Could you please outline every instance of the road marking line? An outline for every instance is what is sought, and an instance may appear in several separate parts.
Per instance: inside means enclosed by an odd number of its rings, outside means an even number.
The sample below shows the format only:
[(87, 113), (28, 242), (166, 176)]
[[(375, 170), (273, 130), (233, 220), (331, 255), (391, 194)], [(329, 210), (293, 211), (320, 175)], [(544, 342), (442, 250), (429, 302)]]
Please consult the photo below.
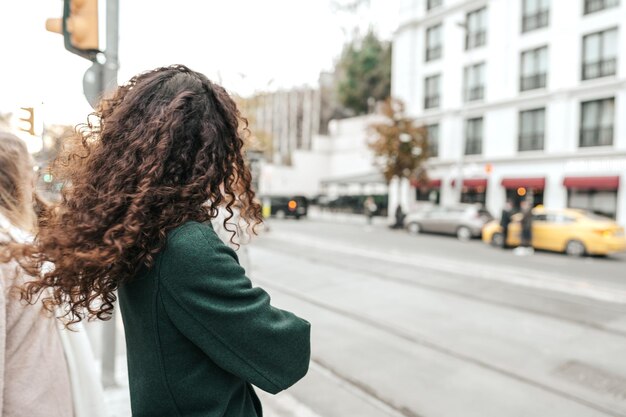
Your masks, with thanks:
[(520, 286), (558, 292), (598, 301), (626, 305), (626, 291), (599, 285), (584, 281), (577, 281), (553, 274), (543, 274), (539, 277), (535, 277), (537, 271), (514, 268), (491, 267), (439, 257), (402, 253), (397, 251), (385, 253), (379, 251), (340, 244), (329, 240), (316, 238), (295, 233), (273, 232), (264, 236), (268, 238), (278, 240), (318, 249), (369, 258), (378, 260), (462, 275)]

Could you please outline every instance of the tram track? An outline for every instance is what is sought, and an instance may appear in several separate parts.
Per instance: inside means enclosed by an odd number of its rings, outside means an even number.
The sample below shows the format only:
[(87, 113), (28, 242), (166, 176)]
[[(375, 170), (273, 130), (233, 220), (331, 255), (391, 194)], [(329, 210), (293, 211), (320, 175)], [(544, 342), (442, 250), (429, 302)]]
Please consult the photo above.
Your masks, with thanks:
[[(381, 332), (398, 338), (412, 344), (478, 367), (559, 397), (612, 417), (626, 417), (626, 413), (611, 409), (579, 396), (501, 367), (435, 342), (425, 337), (362, 314), (358, 314), (348, 310), (321, 301), (284, 286), (262, 279), (255, 280), (264, 287), (283, 294), (300, 301), (359, 323)], [(342, 373), (339, 369), (314, 356), (311, 360), (334, 376), (363, 394), (371, 397), (378, 402), (404, 417), (426, 417), (417, 411), (398, 404), (386, 397), (375, 389)]]
[[(287, 247), (278, 242), (265, 241), (262, 247), (268, 247), (274, 250), (280, 249), (283, 254), (288, 252), (301, 259), (351, 272), (356, 272), (370, 279), (381, 281), (393, 282), (408, 287), (416, 288), (448, 295), (464, 299), (537, 316), (551, 319), (606, 333), (626, 339), (626, 331), (611, 328), (595, 322), (585, 321), (568, 316), (553, 313), (489, 298), (459, 290), (448, 288), (434, 284), (426, 283), (406, 278), (394, 276), (388, 273), (378, 271), (374, 273), (369, 269), (354, 263), (348, 264), (308, 253), (304, 254), (293, 249), (293, 246)], [(447, 273), (448, 276), (453, 276), (462, 279), (473, 278), (472, 274)], [(581, 305), (590, 306), (585, 300), (572, 298), (569, 302), (575, 302)], [(512, 284), (510, 290), (519, 291)], [(392, 264), (397, 265), (392, 261), (386, 261)], [(422, 268), (429, 270), (428, 265)], [(298, 243), (291, 243), (291, 245), (298, 245)], [(615, 312), (615, 309), (608, 309)], [(349, 255), (357, 257), (359, 255)]]

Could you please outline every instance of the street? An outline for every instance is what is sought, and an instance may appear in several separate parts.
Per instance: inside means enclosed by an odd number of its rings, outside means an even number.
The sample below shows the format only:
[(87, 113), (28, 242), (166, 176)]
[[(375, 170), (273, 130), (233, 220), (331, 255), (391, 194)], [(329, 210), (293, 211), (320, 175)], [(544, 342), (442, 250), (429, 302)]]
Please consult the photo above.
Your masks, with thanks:
[(286, 394), (294, 397), (310, 413), (321, 417), (348, 416), (464, 417), (543, 416), (626, 416), (626, 282), (623, 275), (626, 259), (622, 254), (606, 258), (571, 258), (560, 254), (538, 253), (529, 257), (516, 257), (509, 251), (492, 248), (479, 241), (463, 242), (447, 236), (423, 235), (413, 236), (384, 227), (313, 220), (291, 221), (270, 221), (270, 230), (251, 244), (252, 280), (270, 292), (275, 305), (295, 312), (313, 323), (312, 360), (309, 374)]

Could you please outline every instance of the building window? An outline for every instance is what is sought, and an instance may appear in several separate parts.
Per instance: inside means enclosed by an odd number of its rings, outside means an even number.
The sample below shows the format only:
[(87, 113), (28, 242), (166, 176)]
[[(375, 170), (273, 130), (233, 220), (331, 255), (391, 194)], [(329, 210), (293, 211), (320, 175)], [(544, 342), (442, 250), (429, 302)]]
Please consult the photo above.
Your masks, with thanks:
[(545, 109), (541, 108), (542, 109), (537, 109), (520, 112), (519, 123), (519, 136), (518, 147), (519, 151), (524, 151), (543, 150), (544, 146), (545, 122)]
[(568, 207), (573, 208), (587, 210), (592, 212), (595, 214), (604, 216), (615, 219), (617, 212), (617, 190), (605, 190), (583, 189), (568, 189)]
[(441, 58), (442, 52), (442, 25), (438, 24), (427, 29), (426, 34), (426, 49), (425, 60), (430, 61)]
[(416, 201), (423, 202), (429, 202), (435, 205), (440, 205), (440, 197), (441, 193), (440, 188), (418, 187), (416, 189)]
[(485, 63), (481, 63), (465, 67), (464, 72), (464, 101), (468, 102), (471, 101), (480, 100), (484, 98), (485, 74)]
[(580, 138), (579, 147), (606, 146), (611, 146), (613, 142), (614, 110), (614, 98), (609, 98), (605, 99), (585, 102), (581, 104), (581, 119)]
[[(479, 204), (485, 207), (486, 201), (486, 187), (466, 187), (464, 186), (461, 191), (461, 198), (459, 202), (469, 204)], [(458, 213), (459, 209), (450, 208), (448, 212), (456, 212), (457, 216), (462, 214)]]
[(616, 74), (617, 60), (617, 29), (612, 29), (583, 36), (583, 52), (582, 79), (585, 80), (614, 75)]
[(525, 91), (534, 89), (543, 88), (546, 86), (547, 73), (548, 62), (547, 64), (547, 46), (523, 52), (521, 56), (521, 66), (520, 87), (520, 91)]
[(440, 104), (440, 75), (436, 75), (425, 78), (425, 85), (424, 108), (426, 109), (437, 108)]
[(442, 6), (443, 0), (427, 0), (427, 11), (428, 11), (434, 8)]
[(522, 32), (526, 32), (545, 27), (547, 27), (549, 22), (549, 4), (550, 0), (523, 0)]
[(478, 155), (482, 153), (483, 131), (483, 119), (481, 116), (480, 118), (468, 119), (466, 122), (466, 130), (465, 155)]
[(428, 145), (428, 157), (439, 157), (438, 149), (439, 151), (439, 124), (433, 124), (426, 127), (427, 131)]
[(587, 14), (603, 10), (608, 8), (615, 7), (619, 5), (619, 0), (585, 0), (584, 13)]
[(465, 46), (466, 50), (476, 48), (486, 44), (487, 22), (487, 8), (481, 8), (481, 9), (468, 13), (466, 17), (466, 37)]

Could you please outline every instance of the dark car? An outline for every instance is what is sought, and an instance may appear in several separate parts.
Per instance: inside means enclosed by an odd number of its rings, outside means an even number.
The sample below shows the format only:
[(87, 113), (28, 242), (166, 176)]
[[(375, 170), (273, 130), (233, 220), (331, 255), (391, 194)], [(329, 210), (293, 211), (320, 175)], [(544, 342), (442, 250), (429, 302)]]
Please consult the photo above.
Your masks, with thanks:
[(282, 219), (289, 217), (299, 219), (302, 217), (306, 217), (308, 212), (308, 201), (306, 197), (300, 196), (271, 196), (268, 197), (271, 209), (270, 212), (270, 216)]

